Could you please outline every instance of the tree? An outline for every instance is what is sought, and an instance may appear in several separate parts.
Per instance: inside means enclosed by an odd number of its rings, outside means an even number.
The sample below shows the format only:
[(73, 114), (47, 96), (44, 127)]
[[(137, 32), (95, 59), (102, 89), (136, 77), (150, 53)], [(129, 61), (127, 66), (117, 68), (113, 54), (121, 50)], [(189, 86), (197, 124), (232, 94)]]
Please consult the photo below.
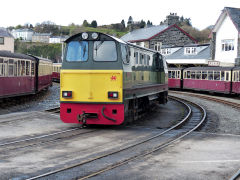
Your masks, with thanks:
[(146, 22), (142, 20), (141, 20), (140, 24), (140, 28), (144, 28), (146, 24)]
[(91, 27), (96, 28), (97, 26), (97, 21), (95, 20), (94, 19), (91, 23)]
[(125, 29), (125, 23), (124, 18), (121, 22), (121, 23)]
[(82, 25), (85, 27), (89, 27), (89, 22), (88, 24), (87, 20), (84, 20)]

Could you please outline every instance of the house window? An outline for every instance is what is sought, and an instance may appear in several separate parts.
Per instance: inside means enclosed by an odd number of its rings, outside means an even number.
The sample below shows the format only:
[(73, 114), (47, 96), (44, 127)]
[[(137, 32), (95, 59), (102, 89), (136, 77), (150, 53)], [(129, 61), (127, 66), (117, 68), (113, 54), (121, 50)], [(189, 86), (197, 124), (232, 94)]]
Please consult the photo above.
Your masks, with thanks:
[(166, 49), (161, 49), (161, 53), (164, 55), (168, 55), (171, 54), (171, 49), (169, 48), (164, 48)]
[(197, 53), (196, 48), (197, 47), (186, 47), (184, 53), (187, 54), (196, 54)]
[(222, 47), (222, 51), (233, 51), (234, 49), (234, 40), (223, 40), (221, 41)]
[(0, 37), (0, 44), (2, 44), (3, 46), (4, 42), (4, 37)]
[(162, 44), (161, 42), (155, 42), (154, 45), (154, 50), (159, 51), (160, 51)]

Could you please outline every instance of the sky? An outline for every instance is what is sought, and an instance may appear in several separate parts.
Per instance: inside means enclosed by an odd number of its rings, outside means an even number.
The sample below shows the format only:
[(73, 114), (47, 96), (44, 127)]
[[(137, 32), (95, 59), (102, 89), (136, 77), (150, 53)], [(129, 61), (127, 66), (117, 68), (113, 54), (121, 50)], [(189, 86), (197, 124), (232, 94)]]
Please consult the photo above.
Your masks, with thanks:
[(224, 7), (231, 7), (240, 8), (240, 0), (143, 0), (117, 0), (119, 1), (111, 0), (42, 0), (38, 1), (30, 0), (5, 0), (1, 2), (0, 21), (0, 27), (15, 26), (19, 24), (23, 25), (27, 23), (30, 23), (34, 25), (37, 23), (41, 23), (44, 21), (51, 21), (58, 25), (68, 25), (72, 23), (81, 25), (85, 19), (90, 23), (95, 19), (99, 25), (103, 25), (115, 23), (120, 23), (123, 18), (126, 23), (130, 15), (134, 21), (139, 21), (143, 19), (145, 21), (150, 20), (154, 25), (158, 25), (171, 13), (177, 13), (177, 15), (187, 18), (191, 18), (192, 25), (200, 30), (206, 28), (207, 26), (215, 24)]

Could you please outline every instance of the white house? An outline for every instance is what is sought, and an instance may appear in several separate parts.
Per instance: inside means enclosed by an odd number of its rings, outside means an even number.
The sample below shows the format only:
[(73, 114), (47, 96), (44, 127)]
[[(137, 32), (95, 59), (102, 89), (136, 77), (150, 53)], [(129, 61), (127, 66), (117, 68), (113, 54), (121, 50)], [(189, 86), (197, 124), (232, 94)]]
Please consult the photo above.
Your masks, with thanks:
[(0, 50), (3, 51), (9, 51), (13, 53), (14, 51), (14, 38), (10, 32), (9, 32), (4, 28), (0, 28)]
[(68, 37), (62, 36), (51, 36), (49, 39), (49, 43), (61, 43), (65, 41)]
[(222, 12), (217, 21), (213, 29), (211, 34), (212, 38), (213, 46), (212, 59), (220, 62), (220, 66), (232, 66), (236, 65), (240, 63), (240, 8), (236, 8), (226, 7), (222, 10)]
[(13, 29), (12, 31), (12, 35), (13, 35), (15, 39), (20, 39), (26, 41), (32, 41), (32, 37), (34, 33), (34, 31), (30, 29)]

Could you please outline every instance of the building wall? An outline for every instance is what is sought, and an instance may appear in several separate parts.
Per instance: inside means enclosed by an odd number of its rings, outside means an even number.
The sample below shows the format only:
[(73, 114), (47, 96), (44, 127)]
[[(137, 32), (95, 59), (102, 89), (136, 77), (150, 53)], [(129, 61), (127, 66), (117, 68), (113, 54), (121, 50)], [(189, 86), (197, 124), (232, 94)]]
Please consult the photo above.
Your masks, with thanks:
[[(227, 63), (234, 64), (235, 62), (235, 58), (237, 58), (238, 40), (238, 32), (236, 28), (233, 23), (229, 17), (230, 16), (226, 16), (216, 33), (216, 47), (215, 56), (215, 60), (219, 61), (223, 63)], [(233, 39), (234, 41), (234, 50), (230, 51), (222, 51), (222, 40), (230, 40)]]
[(49, 43), (49, 40), (50, 36), (40, 36), (36, 35), (38, 36), (34, 35), (32, 37), (32, 42), (40, 42)]
[(154, 44), (157, 42), (162, 42), (162, 45), (173, 46), (183, 46), (187, 44), (195, 44), (195, 41), (194, 41), (189, 37), (177, 28), (173, 26), (173, 27), (169, 29), (155, 37), (150, 40), (150, 49), (154, 49)]
[(14, 52), (14, 38), (10, 37), (4, 37), (4, 44), (0, 44), (0, 50), (9, 51)]

